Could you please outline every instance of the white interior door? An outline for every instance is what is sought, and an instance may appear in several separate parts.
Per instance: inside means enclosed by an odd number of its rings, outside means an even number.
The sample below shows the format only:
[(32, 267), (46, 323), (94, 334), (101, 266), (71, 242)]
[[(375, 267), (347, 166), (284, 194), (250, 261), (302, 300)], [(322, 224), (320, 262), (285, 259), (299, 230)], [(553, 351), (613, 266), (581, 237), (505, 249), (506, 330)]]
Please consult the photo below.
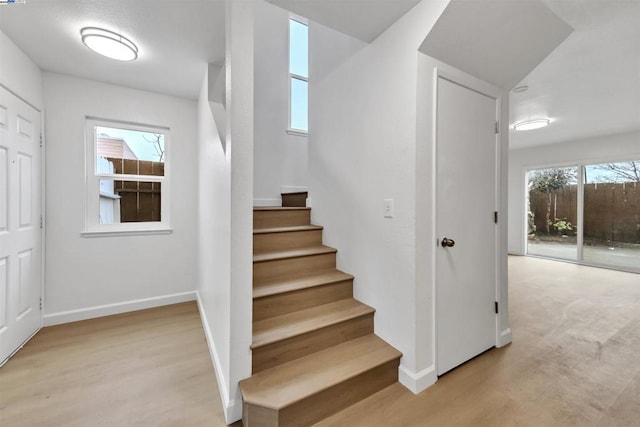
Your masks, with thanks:
[(40, 303), (42, 294), (41, 279), (41, 233), (40, 224), (41, 206), (40, 113), (5, 89), (0, 86), (0, 366), (31, 337), (41, 328), (41, 310)]
[(438, 238), (436, 253), (436, 276), (437, 374), (441, 375), (495, 345), (496, 329), (495, 299), (496, 295), (496, 240), (497, 226), (494, 219), (496, 208), (496, 155), (497, 151), (496, 132), (497, 103), (495, 99), (439, 76), (437, 94), (437, 128), (436, 151), (437, 171), (436, 182), (436, 230)]

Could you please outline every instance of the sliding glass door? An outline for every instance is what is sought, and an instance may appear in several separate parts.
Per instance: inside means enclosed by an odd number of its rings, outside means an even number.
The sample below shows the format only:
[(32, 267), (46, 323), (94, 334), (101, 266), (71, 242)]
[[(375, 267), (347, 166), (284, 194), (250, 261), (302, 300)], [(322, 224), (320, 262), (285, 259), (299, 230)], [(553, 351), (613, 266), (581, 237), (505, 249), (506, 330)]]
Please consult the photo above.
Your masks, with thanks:
[(529, 198), (528, 227), (528, 242), (527, 253), (534, 255), (571, 260), (577, 260), (577, 187), (578, 167), (564, 167), (532, 170), (528, 174)]
[(590, 265), (610, 267), (640, 272), (640, 160), (610, 163), (588, 164), (567, 167), (536, 169), (527, 172), (528, 194), (528, 207), (527, 219), (528, 225), (527, 254), (574, 261)]
[(640, 269), (640, 162), (635, 161), (593, 165), (584, 166), (584, 194), (583, 261), (588, 264), (611, 266), (626, 269)]

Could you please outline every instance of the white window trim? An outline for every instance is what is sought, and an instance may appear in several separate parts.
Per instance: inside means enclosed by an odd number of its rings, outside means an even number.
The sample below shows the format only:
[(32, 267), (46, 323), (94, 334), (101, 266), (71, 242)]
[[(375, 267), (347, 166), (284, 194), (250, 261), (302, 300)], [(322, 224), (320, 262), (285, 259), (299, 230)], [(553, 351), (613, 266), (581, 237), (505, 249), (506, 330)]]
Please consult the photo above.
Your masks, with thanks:
[[(290, 51), (291, 43), (291, 38), (290, 21), (292, 20), (304, 25), (307, 26), (307, 33), (308, 35), (309, 25), (308, 20), (298, 16), (290, 14), (288, 22), (289, 23), (288, 40), (287, 48), (288, 50), (287, 61), (288, 78), (287, 82), (288, 86), (288, 117), (287, 119), (288, 123), (286, 133), (299, 136), (308, 136), (308, 130), (293, 128), (291, 124), (292, 113), (291, 108), (292, 108), (291, 101), (292, 95), (291, 91), (292, 83), (292, 79), (298, 79), (307, 82), (307, 89), (308, 87), (309, 78), (290, 72), (291, 50)], [(307, 52), (309, 52), (308, 45), (307, 47)], [(307, 106), (307, 115), (308, 113), (308, 104)]]
[[(170, 161), (171, 157), (170, 150), (170, 131), (168, 127), (138, 124), (128, 122), (90, 117), (86, 117), (85, 150), (85, 229), (80, 233), (84, 237), (117, 236), (132, 235), (165, 234), (173, 233), (170, 224)], [(164, 159), (165, 165), (164, 176), (130, 175), (120, 175), (100, 174), (96, 173), (97, 167), (96, 144), (96, 126), (111, 127), (129, 130), (147, 132), (161, 132), (164, 136)], [(133, 222), (114, 224), (99, 224), (99, 200), (100, 196), (99, 181), (103, 178), (122, 180), (130, 179), (141, 180), (162, 183), (161, 210), (161, 221), (145, 222)]]

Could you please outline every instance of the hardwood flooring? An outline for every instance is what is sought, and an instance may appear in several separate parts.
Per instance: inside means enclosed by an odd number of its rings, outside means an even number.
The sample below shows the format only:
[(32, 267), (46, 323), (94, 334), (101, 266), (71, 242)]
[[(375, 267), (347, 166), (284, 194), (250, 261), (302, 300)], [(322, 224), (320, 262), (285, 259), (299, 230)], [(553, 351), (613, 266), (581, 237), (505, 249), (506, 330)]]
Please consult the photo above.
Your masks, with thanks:
[(215, 377), (196, 304), (186, 303), (170, 306), (45, 328), (0, 369), (0, 426), (4, 427), (185, 426), (221, 426), (225, 424)]
[(578, 426), (603, 426), (640, 427), (640, 275), (593, 268), (527, 257), (510, 257), (509, 280), (511, 329), (513, 333), (513, 344), (500, 349), (492, 349), (443, 376), (436, 384), (415, 396), (398, 384), (391, 386), (350, 408), (322, 422), (318, 426)]
[[(510, 313), (514, 342), (505, 348), (490, 350), (444, 376), (434, 386), (415, 396), (397, 383), (322, 422), (319, 426), (601, 426), (640, 427), (640, 275), (525, 257), (511, 257), (510, 262)], [(195, 304), (187, 303), (172, 306), (47, 328), (42, 331), (0, 370), (0, 427), (168, 426), (224, 426), (224, 421), (212, 366)]]

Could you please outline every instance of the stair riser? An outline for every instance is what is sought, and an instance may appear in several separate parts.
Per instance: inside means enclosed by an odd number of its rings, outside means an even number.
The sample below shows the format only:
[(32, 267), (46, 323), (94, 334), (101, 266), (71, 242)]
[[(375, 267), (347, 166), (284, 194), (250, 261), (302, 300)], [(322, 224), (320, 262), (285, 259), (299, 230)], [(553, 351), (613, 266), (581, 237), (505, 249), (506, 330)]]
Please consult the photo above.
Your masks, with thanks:
[(314, 331), (257, 348), (252, 350), (252, 370), (253, 374), (327, 348), (368, 334), (373, 333), (373, 313), (371, 313)]
[(242, 423), (244, 427), (274, 427), (278, 426), (278, 411), (274, 409), (248, 404), (243, 401), (243, 408)]
[(282, 259), (269, 261), (257, 262), (253, 263), (253, 282), (254, 286), (258, 286), (278, 280), (287, 280), (306, 276), (323, 271), (331, 270), (335, 269), (336, 263), (336, 252), (302, 257)]
[(268, 252), (282, 251), (287, 250), (314, 246), (318, 246), (322, 244), (322, 230), (307, 230), (305, 231), (297, 231), (272, 233), (254, 234), (253, 241), (253, 246), (254, 254), (260, 254)]
[(253, 229), (269, 228), (295, 226), (306, 225), (310, 225), (310, 210), (303, 209), (301, 210), (285, 210), (281, 211), (261, 210), (254, 210), (253, 217)]
[(254, 406), (249, 404), (245, 404), (245, 427), (258, 427), (275, 426), (286, 427), (311, 425), (333, 414), (342, 410), (355, 403), (396, 382), (398, 378), (399, 359), (395, 359), (311, 396), (279, 411)]
[(306, 207), (306, 200), (309, 193), (303, 192), (305, 193), (295, 193), (281, 194), (282, 202), (283, 207)]
[(352, 287), (353, 279), (334, 283), (266, 297), (254, 299), (253, 306), (253, 320), (257, 321), (276, 316), (329, 303), (343, 299), (350, 298), (353, 296)]

